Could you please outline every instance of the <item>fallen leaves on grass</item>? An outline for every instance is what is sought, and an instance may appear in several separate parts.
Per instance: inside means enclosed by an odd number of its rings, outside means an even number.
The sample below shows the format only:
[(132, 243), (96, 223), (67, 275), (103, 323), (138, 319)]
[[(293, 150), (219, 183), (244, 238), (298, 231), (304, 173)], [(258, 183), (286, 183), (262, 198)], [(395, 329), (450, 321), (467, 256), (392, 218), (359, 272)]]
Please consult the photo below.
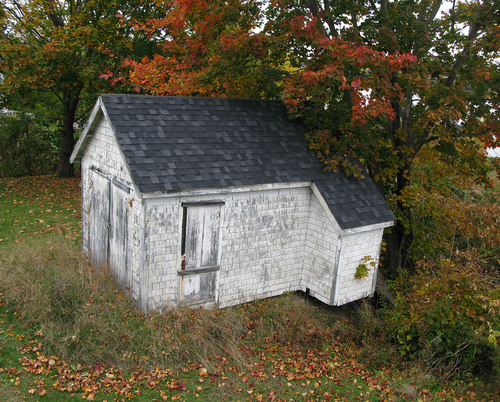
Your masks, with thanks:
[[(161, 369), (157, 367), (151, 371), (146, 371), (144, 367), (140, 367), (126, 378), (120, 370), (104, 364), (97, 364), (92, 367), (79, 364), (75, 365), (69, 364), (55, 356), (46, 356), (40, 352), (41, 342), (29, 342), (20, 350), (23, 355), (30, 354), (34, 357), (23, 356), (21, 363), (25, 371), (40, 376), (45, 376), (53, 380), (51, 386), (57, 390), (72, 393), (79, 393), (84, 399), (91, 400), (95, 399), (97, 393), (112, 393), (124, 398), (132, 399), (141, 393), (141, 388), (153, 389), (160, 386), (163, 390), (181, 392), (187, 390), (187, 385), (173, 377), (173, 371), (169, 369)], [(29, 390), (42, 396), (47, 390), (41, 385), (44, 382), (37, 382), (38, 386)]]
[[(103, 363), (88, 365), (65, 361), (57, 356), (43, 353), (43, 334), (37, 333), (33, 339), (26, 341), (19, 349), (21, 356), (20, 362), (24, 371), (35, 376), (25, 392), (42, 397), (52, 390), (79, 396), (86, 400), (107, 399), (106, 394), (117, 400), (133, 399), (142, 395), (148, 397), (154, 392), (159, 398), (166, 400), (182, 400), (217, 395), (231, 395), (242, 400), (374, 400), (391, 400), (400, 396), (401, 385), (412, 379), (407, 372), (397, 371), (399, 366), (381, 366), (375, 371), (371, 371), (358, 359), (355, 347), (330, 334), (325, 334), (325, 343), (318, 348), (298, 349), (292, 345), (284, 345), (272, 337), (268, 337), (264, 345), (250, 344), (243, 339), (241, 346), (245, 347), (250, 358), (247, 365), (238, 367), (222, 356), (209, 356), (208, 359), (215, 361), (213, 370), (208, 370), (204, 364), (189, 362), (176, 370), (160, 367), (150, 360), (148, 366), (138, 364), (128, 375), (116, 367)], [(0, 374), (7, 375), (19, 386), (22, 375), (21, 370), (2, 368)], [(427, 389), (411, 385), (415, 397), (425, 400), (436, 396)], [(13, 327), (5, 326), (2, 332), (18, 340)], [(444, 398), (452, 396), (452, 389), (443, 389), (440, 395)], [(475, 397), (472, 389), (459, 396)]]
[(80, 179), (75, 178), (67, 179), (61, 179), (54, 176), (34, 176), (19, 178), (0, 178), (0, 204), (3, 211), (0, 221), (0, 227), (2, 234), (0, 238), (0, 243), (18, 240), (23, 233), (48, 233), (52, 232), (66, 234), (68, 238), (75, 239), (79, 236), (80, 230), (79, 224), (80, 218), (80, 190), (79, 185)]

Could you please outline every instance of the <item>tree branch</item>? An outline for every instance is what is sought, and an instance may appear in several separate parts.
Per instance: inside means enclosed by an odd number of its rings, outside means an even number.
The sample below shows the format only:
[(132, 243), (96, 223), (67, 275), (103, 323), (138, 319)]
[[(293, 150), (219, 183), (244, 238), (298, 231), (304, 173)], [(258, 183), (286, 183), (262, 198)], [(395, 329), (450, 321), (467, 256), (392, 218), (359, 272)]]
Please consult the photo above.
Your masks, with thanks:
[(380, 10), (384, 19), (387, 19), (388, 17), (388, 11), (387, 4), (387, 0), (381, 0), (380, 4)]
[(445, 84), (447, 87), (451, 87), (454, 83), (458, 74), (460, 68), (467, 60), (470, 56), (471, 52), (471, 44), (474, 39), (478, 37), (479, 28), (481, 27), (481, 23), (477, 20), (470, 28), (469, 33), (466, 44), (464, 48), (460, 54), (458, 54), (456, 60), (448, 77)]
[(423, 23), (425, 27), (428, 27), (431, 22), (433, 21), (440, 9), (442, 4), (442, 0), (437, 0), (432, 8), (432, 9), (428, 17), (426, 19), (426, 14), (429, 9), (429, 8), (423, 6), (418, 15), (418, 20)]
[(330, 1), (328, 0), (324, 0), (324, 17), (325, 21), (327, 24), (330, 31), (330, 35), (337, 37), (339, 36), (338, 30), (337, 32), (333, 19), (331, 17), (331, 8)]
[[(330, 9), (330, 5), (329, 0), (325, 1), (325, 10), (321, 9), (318, 0), (307, 0), (307, 6), (312, 15), (317, 19), (317, 25), (318, 27), (325, 37), (330, 37), (330, 35), (334, 36), (338, 36), (338, 33), (336, 29), (333, 21), (330, 16), (331, 16)], [(330, 33), (327, 32), (323, 24), (323, 20), (328, 26)]]
[(428, 27), (430, 24), (435, 18), (440, 9), (442, 4), (442, 0), (438, 0), (435, 4), (435, 5), (425, 22), (425, 26)]

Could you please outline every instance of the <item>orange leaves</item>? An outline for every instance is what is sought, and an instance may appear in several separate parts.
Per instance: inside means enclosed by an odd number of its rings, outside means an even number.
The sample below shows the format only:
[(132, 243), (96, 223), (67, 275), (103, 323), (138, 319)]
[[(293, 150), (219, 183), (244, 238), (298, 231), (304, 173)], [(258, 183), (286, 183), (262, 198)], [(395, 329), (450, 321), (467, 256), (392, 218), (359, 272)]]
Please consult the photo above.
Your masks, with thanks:
[(361, 79), (358, 75), (351, 83), (351, 88), (357, 89), (358, 88), (361, 86)]
[[(86, 366), (69, 364), (53, 356), (48, 357), (40, 353), (37, 348), (33, 350), (36, 354), (35, 358), (23, 357), (21, 363), (25, 370), (36, 375), (53, 376), (57, 379), (52, 382), (52, 387), (57, 390), (72, 393), (79, 393), (85, 400), (94, 400), (97, 393), (114, 393), (125, 398), (133, 398), (141, 393), (141, 387), (147, 387), (151, 389), (161, 386), (171, 391), (186, 391), (188, 388), (186, 384), (173, 378), (171, 370), (167, 369), (162, 370), (157, 367), (147, 373), (142, 366), (134, 372), (126, 379), (120, 370), (97, 363), (93, 368)], [(31, 390), (31, 393), (45, 394), (46, 390), (39, 386)], [(29, 353), (33, 351), (28, 346), (23, 348), (24, 353)], [(39, 382), (43, 383), (43, 377)]]
[(175, 1), (164, 18), (146, 21), (141, 26), (142, 30), (152, 36), (159, 35), (165, 38), (161, 44), (156, 55), (138, 62), (127, 61), (125, 68), (129, 70), (129, 79), (139, 90), (154, 94), (215, 96), (220, 95), (241, 97), (259, 92), (259, 75), (246, 67), (249, 58), (259, 60), (268, 56), (264, 35), (250, 31), (258, 18), (259, 12), (255, 13), (253, 2), (245, 3), (235, 0), (224, 2), (210, 2), (203, 0)]

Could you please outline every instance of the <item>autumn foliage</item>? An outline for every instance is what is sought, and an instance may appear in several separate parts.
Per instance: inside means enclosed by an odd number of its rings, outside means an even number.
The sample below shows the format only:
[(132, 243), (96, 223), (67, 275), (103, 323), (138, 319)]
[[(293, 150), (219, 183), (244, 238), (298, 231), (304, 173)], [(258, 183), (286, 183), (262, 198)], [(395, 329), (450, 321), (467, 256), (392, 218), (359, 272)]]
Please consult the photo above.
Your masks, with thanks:
[(74, 124), (87, 114), (98, 91), (135, 91), (160, 95), (217, 96), (279, 99), (288, 104), (292, 114), (303, 121), (310, 129), (307, 139), (313, 152), (324, 162), (326, 169), (341, 169), (358, 176), (364, 173), (355, 160), (359, 160), (390, 203), (399, 218), (395, 228), (388, 232), (386, 266), (390, 275), (396, 277), (399, 267), (408, 268), (414, 229), (404, 190), (411, 184), (414, 162), (427, 147), (438, 153), (446, 160), (465, 139), (474, 139), (480, 146), (472, 157), (470, 175), (481, 178), (484, 148), (498, 145), (498, 73), (497, 8), (492, 0), (474, 2), (452, 1), (410, 2), (336, 2), (316, 0), (226, 0), (184, 0), (149, 2), (139, 0), (64, 2), (34, 0), (26, 2), (9, 1), (2, 5), (2, 86), (8, 95), (26, 99), (27, 94), (36, 96), (39, 91), (50, 92), (60, 104), (59, 119), (61, 138), (58, 175), (72, 174), (68, 159), (74, 145)]
[(389, 326), (402, 354), (425, 359), (428, 365), (445, 371), (447, 376), (452, 377), (457, 371), (464, 370), (478, 373), (496, 367), (499, 371), (498, 346), (500, 332), (498, 290), (492, 289), (491, 284), (498, 282), (498, 277), (486, 269), (479, 259), (468, 253), (458, 253), (451, 259), (443, 258), (438, 262), (423, 260), (419, 262), (417, 274), (413, 277), (411, 287), (400, 287), (398, 291), (393, 312), (388, 315)]
[(73, 168), (69, 161), (78, 129), (83, 125), (91, 107), (100, 92), (108, 91), (111, 87), (107, 81), (99, 79), (99, 75), (109, 69), (114, 69), (122, 63), (124, 55), (147, 55), (151, 45), (141, 37), (134, 36), (131, 27), (121, 25), (117, 12), (131, 16), (153, 17), (164, 10), (159, 3), (153, 7), (142, 0), (120, 0), (111, 2), (99, 0), (75, 1), (30, 0), (26, 1), (9, 0), (0, 2), (0, 64), (1, 78), (0, 82), (2, 106), (17, 112), (24, 110), (36, 115), (48, 115), (47, 108), (52, 114), (51, 123), (57, 125), (59, 155), (56, 173), (63, 178), (73, 176)]
[(470, 175), (481, 178), (484, 147), (498, 144), (498, 98), (494, 83), (498, 81), (498, 66), (495, 58), (494, 5), (488, 0), (473, 3), (453, 2), (447, 10), (441, 2), (385, 2), (375, 3), (275, 0), (261, 4), (255, 1), (229, 1), (183, 0), (172, 2), (170, 12), (163, 18), (144, 21), (124, 20), (149, 36), (161, 32), (163, 36), (153, 57), (127, 60), (121, 73), (113, 76), (113, 80), (130, 83), (136, 91), (162, 95), (253, 97), (280, 99), (287, 103), (292, 114), (303, 120), (310, 130), (307, 140), (327, 169), (343, 169), (351, 174), (361, 175), (362, 171), (353, 160), (360, 160), (394, 209), (400, 220), (388, 236), (387, 266), (391, 275), (396, 276), (398, 267), (406, 268), (413, 236), (411, 212), (407, 207), (404, 190), (410, 183), (414, 160), (427, 147), (446, 157), (465, 139), (475, 139), (482, 149), (476, 148), (476, 161), (470, 160)]

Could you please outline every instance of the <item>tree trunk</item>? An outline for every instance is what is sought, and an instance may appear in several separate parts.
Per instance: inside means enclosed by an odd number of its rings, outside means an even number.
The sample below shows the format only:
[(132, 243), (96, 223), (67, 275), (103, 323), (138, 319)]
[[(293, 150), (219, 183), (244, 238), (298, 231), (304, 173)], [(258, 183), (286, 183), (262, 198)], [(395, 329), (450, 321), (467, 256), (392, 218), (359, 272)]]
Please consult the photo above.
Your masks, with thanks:
[(406, 269), (409, 262), (409, 252), (413, 238), (413, 234), (410, 226), (411, 220), (411, 212), (407, 206), (406, 207), (400, 198), (403, 191), (409, 184), (409, 174), (411, 167), (411, 163), (407, 158), (399, 169), (397, 175), (397, 180), (395, 192), (398, 198), (397, 203), (397, 208), (401, 216), (397, 220), (395, 226), (386, 234), (387, 250), (387, 266), (389, 275), (393, 278), (398, 276), (400, 269)]
[(392, 278), (396, 278), (399, 274), (403, 264), (403, 256), (404, 232), (404, 228), (402, 224), (397, 219), (395, 226), (386, 231), (385, 236), (387, 247), (386, 262), (385, 266), (387, 270), (388, 275)]
[(59, 177), (74, 177), (74, 168), (70, 161), (70, 157), (74, 147), (75, 142), (74, 137), (74, 124), (76, 112), (79, 101), (79, 94), (73, 95), (74, 94), (65, 96), (66, 100), (64, 103), (64, 113), (62, 129), (61, 133), (62, 137), (61, 148), (60, 148), (58, 164), (56, 174)]

